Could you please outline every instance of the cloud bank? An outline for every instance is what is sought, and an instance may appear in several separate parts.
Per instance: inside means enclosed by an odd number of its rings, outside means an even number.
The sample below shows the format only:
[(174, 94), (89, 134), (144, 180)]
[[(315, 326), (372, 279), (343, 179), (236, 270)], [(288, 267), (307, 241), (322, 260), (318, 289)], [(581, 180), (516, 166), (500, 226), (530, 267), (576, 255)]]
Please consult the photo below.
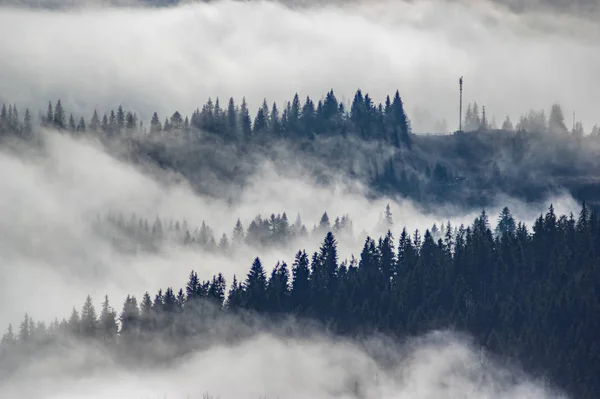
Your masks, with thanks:
[(445, 119), (450, 130), (456, 129), (458, 110), (457, 77), (465, 75), (465, 101), (486, 105), (489, 118), (494, 115), (500, 124), (506, 114), (514, 119), (531, 108), (548, 108), (558, 100), (569, 117), (574, 109), (588, 130), (598, 119), (599, 93), (588, 88), (598, 86), (600, 63), (600, 28), (594, 22), (572, 15), (543, 12), (516, 14), (501, 5), (485, 2), (448, 2), (424, 0), (415, 2), (392, 1), (333, 3), (325, 2), (318, 6), (289, 8), (280, 3), (263, 1), (241, 2), (228, 1), (189, 3), (169, 8), (82, 8), (66, 11), (49, 11), (3, 8), (0, 14), (0, 34), (11, 39), (0, 42), (0, 82), (3, 88), (0, 99), (44, 111), (48, 100), (62, 99), (69, 110), (90, 117), (94, 107), (103, 112), (120, 104), (135, 110), (147, 120), (155, 109), (164, 118), (176, 109), (188, 115), (210, 97), (247, 99), (253, 111), (265, 98), (280, 103), (290, 100), (294, 93), (318, 98), (334, 87), (339, 97), (349, 102), (358, 86), (379, 102), (397, 89), (401, 91), (416, 132), (432, 131), (438, 121)]
[[(359, 183), (340, 180), (326, 186), (315, 184), (299, 166), (295, 174), (287, 170), (285, 177), (276, 171), (276, 165), (266, 163), (245, 188), (239, 190), (236, 202), (230, 204), (219, 199), (197, 196), (182, 179), (144, 173), (138, 168), (115, 159), (92, 141), (75, 139), (47, 131), (45, 153), (40, 156), (23, 157), (5, 150), (0, 151), (0, 169), (11, 172), (0, 175), (0, 236), (0, 252), (4, 261), (0, 270), (0, 325), (17, 324), (27, 310), (34, 319), (49, 321), (57, 316), (67, 316), (73, 305), (81, 306), (87, 294), (91, 294), (97, 304), (107, 293), (116, 308), (127, 294), (141, 295), (147, 290), (152, 293), (169, 286), (178, 289), (184, 285), (190, 270), (195, 269), (202, 280), (222, 271), (230, 284), (233, 274), (245, 276), (255, 256), (260, 255), (269, 271), (279, 259), (292, 264), (294, 254), (298, 249), (317, 250), (321, 237), (294, 242), (290, 249), (242, 250), (230, 259), (217, 254), (208, 254), (176, 246), (167, 248), (162, 253), (126, 256), (115, 249), (108, 240), (99, 238), (90, 228), (89, 217), (120, 210), (127, 219), (132, 212), (152, 222), (158, 214), (162, 219), (186, 220), (192, 227), (200, 226), (203, 220), (214, 229), (217, 241), (224, 232), (230, 237), (235, 222), (240, 217), (245, 229), (257, 214), (267, 217), (273, 213), (287, 213), (292, 224), (299, 213), (310, 231), (326, 210), (331, 219), (348, 214), (353, 222), (354, 238), (340, 239), (340, 257), (349, 259), (352, 254), (359, 255), (366, 233), (377, 237), (384, 233), (379, 226), (380, 216), (389, 202), (393, 215), (395, 237), (399, 237), (402, 227), (422, 230), (451, 219), (453, 225), (470, 224), (480, 211), (466, 212), (450, 207), (437, 209), (435, 213), (425, 213), (415, 204), (407, 200), (390, 198), (368, 199)], [(492, 224), (502, 207), (508, 205), (516, 217), (531, 223), (548, 205), (528, 205), (509, 198), (498, 198), (497, 205), (487, 209)], [(567, 195), (550, 199), (559, 214), (578, 211), (578, 204)], [(23, 288), (35, 286), (35, 295), (23, 295)], [(16, 304), (11, 298), (20, 298)]]
[[(447, 332), (435, 332), (423, 337), (410, 340), (403, 345), (395, 345), (381, 338), (357, 342), (315, 334), (307, 338), (285, 338), (271, 333), (259, 333), (232, 346), (216, 342), (208, 348), (180, 361), (173, 367), (142, 371), (115, 367), (73, 378), (74, 368), (93, 359), (100, 361), (106, 357), (99, 353), (79, 348), (71, 356), (40, 362), (0, 388), (0, 392), (16, 399), (35, 397), (45, 399), (156, 398), (160, 397), (197, 399), (202, 397), (239, 398), (277, 397), (282, 398), (408, 398), (429, 399), (445, 397), (504, 399), (515, 398), (542, 399), (554, 399), (565, 398), (540, 382), (529, 379), (514, 369), (503, 367), (491, 360), (463, 337)], [(37, 384), (25, 384), (35, 378)]]

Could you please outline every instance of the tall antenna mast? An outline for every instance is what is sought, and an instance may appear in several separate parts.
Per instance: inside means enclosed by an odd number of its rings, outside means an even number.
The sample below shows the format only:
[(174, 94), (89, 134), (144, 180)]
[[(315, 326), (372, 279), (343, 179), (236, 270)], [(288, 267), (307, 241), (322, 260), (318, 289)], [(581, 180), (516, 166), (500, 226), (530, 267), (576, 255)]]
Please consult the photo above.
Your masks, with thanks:
[(462, 106), (463, 86), (463, 76), (461, 76), (459, 80), (460, 92), (459, 119), (459, 132), (462, 132)]

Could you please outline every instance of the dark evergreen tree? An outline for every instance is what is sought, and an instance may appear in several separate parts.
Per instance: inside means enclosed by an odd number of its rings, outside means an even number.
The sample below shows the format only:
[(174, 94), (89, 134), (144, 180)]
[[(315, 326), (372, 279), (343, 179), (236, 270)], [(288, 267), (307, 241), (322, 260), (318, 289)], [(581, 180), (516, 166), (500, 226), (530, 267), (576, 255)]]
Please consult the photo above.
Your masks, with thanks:
[[(66, 125), (66, 121), (65, 112), (62, 106), (60, 99), (59, 99), (56, 104), (54, 112), (53, 125), (55, 128), (60, 129), (65, 129)], [(47, 115), (50, 116), (50, 114)]]
[(96, 311), (94, 306), (92, 302), (92, 298), (88, 295), (84, 304), (81, 311), (80, 332), (83, 337), (92, 338), (96, 336), (98, 328), (98, 323)]
[(246, 102), (245, 97), (244, 97), (240, 108), (239, 115), (239, 124), (243, 138), (246, 140), (250, 139), (252, 132), (251, 121), (248, 108)]
[(83, 133), (86, 131), (86, 127), (85, 122), (83, 117), (81, 117), (76, 127), (76, 131), (79, 133)]
[(102, 340), (106, 342), (112, 342), (114, 341), (118, 331), (117, 316), (115, 310), (111, 307), (107, 295), (102, 304), (102, 308), (99, 319), (98, 324), (99, 335)]
[(292, 270), (292, 274), (293, 276), (290, 297), (291, 295), (291, 305), (292, 309), (301, 314), (307, 311), (310, 305), (310, 278), (309, 259), (305, 251), (299, 251), (296, 255)]
[(248, 309), (252, 309), (257, 311), (261, 311), (265, 310), (267, 298), (266, 294), (267, 282), (266, 275), (261, 262), (259, 258), (256, 258), (253, 263), (243, 287), (244, 291), (244, 307)]
[(89, 126), (91, 131), (93, 132), (97, 132), (100, 130), (101, 124), (101, 123), (96, 110), (94, 110), (93, 115), (90, 121)]
[(162, 131), (162, 125), (159, 118), (157, 113), (155, 112), (154, 111), (150, 124), (150, 133), (154, 134), (158, 133)]

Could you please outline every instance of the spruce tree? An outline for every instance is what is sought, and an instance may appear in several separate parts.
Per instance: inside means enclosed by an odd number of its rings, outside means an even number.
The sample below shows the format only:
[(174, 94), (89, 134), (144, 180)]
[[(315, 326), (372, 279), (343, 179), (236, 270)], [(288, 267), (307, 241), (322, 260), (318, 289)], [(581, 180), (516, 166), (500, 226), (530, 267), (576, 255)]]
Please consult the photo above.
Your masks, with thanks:
[(158, 133), (162, 131), (162, 126), (157, 113), (155, 112), (154, 111), (150, 124), (150, 133), (154, 134)]
[(298, 313), (302, 313), (308, 310), (310, 303), (310, 280), (309, 258), (305, 251), (299, 251), (296, 255), (292, 270), (292, 274), (291, 301), (292, 306)]
[(60, 98), (56, 104), (54, 112), (53, 124), (55, 128), (60, 129), (64, 129), (66, 126), (66, 121), (65, 112), (62, 106)]
[(102, 304), (102, 308), (98, 322), (99, 326), (99, 334), (102, 340), (106, 342), (110, 342), (114, 341), (118, 331), (117, 317), (116, 312), (110, 305), (109, 300), (107, 294)]
[[(239, 124), (243, 138), (246, 140), (250, 139), (252, 132), (251, 121), (246, 101), (244, 96), (240, 109), (239, 116)], [(264, 119), (264, 114), (263, 117)]]
[(243, 226), (239, 218), (238, 219), (235, 226), (233, 230), (232, 239), (232, 243), (237, 247), (241, 246), (244, 243), (245, 239), (245, 234)]
[(79, 133), (84, 133), (86, 130), (85, 120), (84, 120), (83, 116), (81, 116), (79, 121), (77, 125), (76, 130)]
[(48, 104), (46, 115), (44, 119), (44, 126), (47, 127), (52, 126), (54, 122), (53, 109), (52, 104), (50, 101)]
[(98, 132), (101, 126), (101, 123), (96, 110), (94, 110), (92, 117), (89, 124), (90, 130), (93, 132)]
[(93, 305), (91, 296), (88, 295), (84, 304), (81, 311), (80, 332), (83, 337), (89, 338), (94, 337), (97, 333), (98, 326), (98, 322), (96, 313), (94, 305)]
[(267, 279), (260, 259), (257, 257), (254, 261), (245, 281), (244, 288), (244, 304), (246, 308), (261, 311), (265, 309), (266, 303), (266, 293)]

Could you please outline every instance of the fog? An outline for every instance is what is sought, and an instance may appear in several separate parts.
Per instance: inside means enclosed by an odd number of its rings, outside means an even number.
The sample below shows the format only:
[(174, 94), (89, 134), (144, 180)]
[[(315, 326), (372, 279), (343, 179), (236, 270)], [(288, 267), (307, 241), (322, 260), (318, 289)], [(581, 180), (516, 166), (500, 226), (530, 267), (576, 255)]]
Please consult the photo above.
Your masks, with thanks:
[[(446, 397), (505, 399), (521, 398), (536, 399), (564, 398), (542, 382), (528, 379), (513, 367), (501, 367), (463, 337), (447, 332), (434, 332), (424, 337), (412, 339), (401, 345), (381, 339), (356, 342), (313, 333), (309, 339), (285, 338), (269, 333), (259, 333), (232, 346), (216, 342), (206, 350), (198, 352), (167, 369), (141, 371), (113, 366), (101, 372), (78, 375), (77, 368), (93, 361), (107, 361), (106, 356), (88, 348), (73, 349), (70, 356), (43, 360), (22, 371), (19, 377), (8, 382), (0, 390), (3, 394), (15, 399), (30, 398), (58, 399), (149, 398), (197, 399), (202, 398), (308, 398), (415, 398), (424, 399)], [(36, 384), (25, 384), (35, 379)]]
[(417, 133), (435, 130), (436, 123), (445, 118), (449, 130), (456, 130), (458, 122), (458, 76), (465, 75), (465, 102), (475, 101), (486, 106), (489, 121), (494, 116), (499, 124), (507, 114), (514, 120), (531, 108), (548, 110), (555, 101), (561, 102), (570, 127), (572, 110), (588, 131), (598, 120), (599, 92), (588, 89), (600, 84), (600, 27), (592, 19), (543, 7), (507, 6), (503, 3), (426, 1), (324, 2), (294, 9), (273, 1), (189, 3), (169, 8), (118, 8), (80, 7), (66, 12), (3, 8), (0, 14), (0, 35), (11, 39), (0, 42), (0, 100), (43, 111), (50, 100), (62, 99), (68, 110), (90, 117), (94, 107), (103, 112), (120, 104), (147, 119), (155, 109), (163, 119), (176, 109), (188, 115), (210, 97), (247, 99), (253, 114), (263, 98), (281, 103), (296, 94), (319, 98), (333, 87), (340, 98), (349, 101), (358, 87), (370, 94), (378, 102), (399, 88)]
[[(254, 258), (259, 254), (268, 271), (281, 259), (291, 265), (295, 251), (304, 248), (309, 254), (318, 249), (321, 236), (293, 243), (290, 249), (243, 249), (230, 258), (171, 245), (158, 254), (125, 255), (92, 232), (88, 219), (99, 214), (103, 216), (112, 211), (122, 211), (127, 219), (132, 211), (153, 221), (158, 214), (165, 223), (168, 219), (186, 220), (192, 229), (205, 221), (214, 229), (217, 241), (224, 232), (230, 237), (235, 221), (240, 218), (245, 228), (257, 214), (267, 217), (272, 213), (287, 213), (292, 224), (299, 213), (310, 232), (325, 210), (331, 219), (348, 214), (353, 222), (353, 238), (340, 239), (340, 259), (349, 259), (352, 254), (358, 257), (367, 234), (377, 237), (385, 232), (380, 229), (379, 220), (387, 204), (391, 206), (394, 222), (393, 234), (398, 238), (402, 228), (425, 230), (450, 219), (453, 225), (470, 225), (481, 210), (466, 211), (451, 207), (438, 208), (435, 213), (421, 211), (419, 205), (400, 198), (367, 199), (360, 183), (341, 178), (327, 186), (319, 185), (299, 168), (295, 172), (277, 173), (275, 165), (266, 163), (239, 194), (237, 202), (229, 205), (222, 200), (199, 196), (182, 179), (156, 172), (149, 174), (141, 169), (117, 160), (92, 140), (76, 140), (64, 135), (46, 131), (46, 155), (26, 158), (3, 150), (0, 154), (0, 169), (7, 171), (0, 178), (0, 224), (2, 264), (0, 271), (0, 326), (17, 325), (26, 310), (36, 321), (68, 316), (72, 306), (80, 307), (87, 294), (91, 294), (98, 305), (106, 293), (118, 309), (126, 294), (142, 295), (146, 290), (152, 293), (169, 286), (177, 289), (184, 286), (191, 269), (196, 270), (202, 280), (222, 271), (230, 283), (234, 273), (243, 280)], [(579, 204), (566, 194), (551, 198), (545, 204), (525, 204), (510, 198), (498, 198), (497, 204), (487, 209), (492, 225), (503, 206), (509, 206), (516, 218), (522, 219), (529, 224), (552, 202), (558, 214), (578, 211)], [(35, 284), (35, 295), (22, 295), (23, 289)], [(10, 298), (19, 297), (18, 306)]]
[[(465, 75), (465, 102), (476, 101), (500, 122), (507, 113), (514, 119), (531, 108), (547, 108), (558, 100), (568, 116), (574, 110), (587, 129), (597, 122), (600, 93), (589, 88), (600, 84), (600, 27), (575, 13), (561, 16), (551, 8), (517, 12), (501, 3), (423, 1), (323, 2), (293, 9), (278, 3), (221, 1), (208, 3), (189, 2), (169, 9), (80, 7), (67, 10), (0, 8), (0, 83), (0, 101), (32, 108), (34, 115), (59, 97), (69, 112), (89, 118), (94, 109), (103, 112), (121, 104), (147, 120), (154, 110), (163, 118), (177, 109), (187, 114), (211, 97), (247, 99), (253, 113), (264, 97), (281, 104), (295, 94), (318, 98), (331, 88), (346, 102), (359, 87), (379, 102), (399, 88), (416, 132), (429, 132), (445, 118), (451, 131), (457, 123), (457, 77)], [(424, 231), (435, 223), (469, 224), (481, 211), (449, 206), (426, 212), (418, 204), (402, 198), (369, 199), (365, 185), (340, 175), (326, 186), (314, 181), (300, 163), (283, 174), (278, 164), (264, 162), (244, 188), (234, 188), (236, 202), (200, 195), (180, 176), (134, 166), (109, 155), (97, 142), (44, 131), (45, 153), (26, 155), (0, 149), (0, 328), (18, 325), (26, 311), (36, 322), (65, 317), (90, 294), (97, 308), (106, 293), (118, 311), (126, 294), (154, 293), (160, 288), (182, 288), (192, 268), (205, 280), (222, 271), (230, 285), (233, 274), (243, 280), (255, 256), (260, 256), (268, 272), (280, 259), (291, 265), (296, 250), (317, 251), (321, 237), (295, 241), (288, 249), (239, 249), (232, 257), (174, 245), (153, 254), (126, 255), (91, 230), (88, 217), (117, 211), (149, 218), (186, 220), (192, 228), (205, 221), (215, 230), (215, 238), (230, 234), (238, 217), (246, 228), (254, 217), (286, 212), (292, 223), (299, 213), (310, 232), (325, 210), (331, 219), (348, 214), (353, 222), (353, 237), (339, 238), (340, 261), (359, 254), (366, 235), (382, 235), (378, 219), (388, 203), (392, 210), (396, 241), (403, 227)], [(362, 397), (429, 399), (441, 397), (551, 399), (559, 396), (541, 382), (532, 380), (483, 356), (477, 346), (452, 332), (437, 332), (399, 344), (378, 337), (366, 342), (347, 340), (318, 333), (301, 340), (262, 330), (232, 346), (216, 339), (210, 346), (181, 359), (177, 365), (159, 370), (133, 371), (112, 364), (111, 357), (91, 347), (75, 347), (68, 357), (41, 359), (0, 385), (0, 397), (55, 399), (80, 398), (199, 398), (205, 392), (222, 397), (350, 397), (353, 384), (359, 378)], [(553, 202), (557, 214), (579, 211), (579, 204), (567, 194), (558, 194), (542, 204), (527, 204), (501, 195), (486, 211), (493, 225), (501, 208), (508, 205), (515, 217), (529, 224)], [(92, 361), (106, 366), (90, 374), (80, 367)], [(388, 365), (377, 361), (385, 351)]]

